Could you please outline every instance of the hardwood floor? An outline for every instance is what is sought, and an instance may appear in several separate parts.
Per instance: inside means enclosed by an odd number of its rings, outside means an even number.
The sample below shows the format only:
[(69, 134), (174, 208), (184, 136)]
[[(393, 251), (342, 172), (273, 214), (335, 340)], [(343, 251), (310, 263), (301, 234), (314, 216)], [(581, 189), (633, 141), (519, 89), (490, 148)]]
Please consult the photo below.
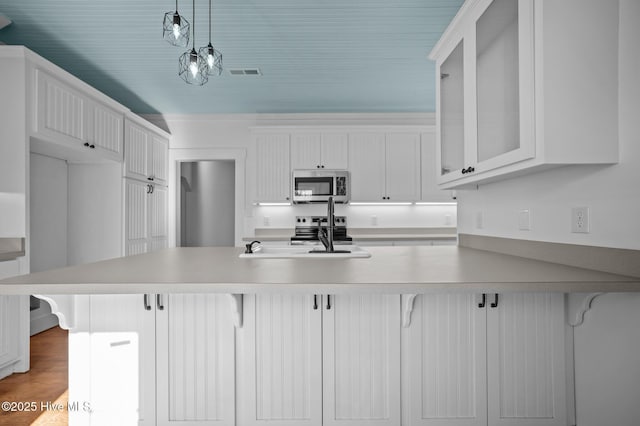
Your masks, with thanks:
[[(5, 401), (25, 403), (35, 403), (35, 411), (10, 411), (0, 410), (0, 425), (20, 426), (25, 425), (68, 425), (67, 409), (68, 367), (68, 331), (55, 327), (31, 337), (31, 353), (30, 357), (31, 367), (30, 372), (10, 376), (0, 381), (0, 401)], [(65, 407), (65, 409), (47, 409), (47, 402), (54, 404), (49, 407)]]

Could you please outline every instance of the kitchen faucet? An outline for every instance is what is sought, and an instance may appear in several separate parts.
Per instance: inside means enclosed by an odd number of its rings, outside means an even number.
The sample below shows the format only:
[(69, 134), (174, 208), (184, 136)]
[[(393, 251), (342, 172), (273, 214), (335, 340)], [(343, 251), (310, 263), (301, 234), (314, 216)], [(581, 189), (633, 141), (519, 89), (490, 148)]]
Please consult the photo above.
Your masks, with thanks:
[(323, 232), (320, 219), (318, 222), (318, 238), (324, 246), (326, 252), (333, 253), (335, 252), (333, 243), (334, 237), (335, 220), (334, 209), (334, 202), (333, 197), (329, 197), (327, 204), (327, 221), (326, 234), (324, 230)]

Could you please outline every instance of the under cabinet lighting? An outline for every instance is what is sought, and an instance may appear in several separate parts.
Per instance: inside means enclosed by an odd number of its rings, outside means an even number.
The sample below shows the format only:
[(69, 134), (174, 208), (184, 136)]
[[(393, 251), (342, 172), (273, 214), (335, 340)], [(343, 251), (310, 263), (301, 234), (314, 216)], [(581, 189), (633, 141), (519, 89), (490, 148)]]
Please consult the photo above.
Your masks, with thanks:
[(455, 206), (458, 204), (455, 202), (416, 202), (415, 205), (422, 206)]
[(377, 206), (397, 206), (410, 205), (414, 203), (409, 202), (351, 202), (348, 204), (352, 205), (356, 205)]
[(257, 205), (262, 206), (290, 206), (291, 204), (292, 203), (282, 202), (258, 202)]

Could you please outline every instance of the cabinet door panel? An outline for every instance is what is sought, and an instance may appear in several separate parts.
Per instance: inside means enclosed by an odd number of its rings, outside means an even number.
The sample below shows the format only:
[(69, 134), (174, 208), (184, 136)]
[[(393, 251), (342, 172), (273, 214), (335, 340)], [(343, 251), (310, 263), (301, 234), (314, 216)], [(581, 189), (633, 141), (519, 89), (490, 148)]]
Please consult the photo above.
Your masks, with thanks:
[(321, 154), (321, 162), (325, 169), (348, 169), (348, 135), (345, 133), (328, 133), (322, 135)]
[(129, 121), (125, 121), (125, 176), (139, 179), (146, 180), (149, 175), (148, 152), (150, 148), (149, 133), (141, 127)]
[(321, 426), (322, 422), (321, 367), (321, 309), (313, 310), (313, 296), (289, 294), (285, 295), (265, 295), (245, 296), (245, 322), (243, 328), (246, 338), (245, 343), (246, 357), (243, 372), (246, 376), (246, 388), (242, 391), (243, 399), (240, 403), (240, 425), (266, 425), (275, 426), (312, 425)]
[(38, 71), (38, 108), (37, 131), (55, 141), (69, 144), (71, 146), (81, 146), (87, 138), (87, 99), (79, 93), (63, 83), (41, 71)]
[(320, 134), (316, 133), (309, 134), (292, 134), (291, 147), (291, 166), (292, 170), (301, 169), (315, 169), (321, 166)]
[(168, 142), (166, 139), (153, 135), (151, 138), (151, 143), (152, 147), (151, 151), (150, 168), (150, 174), (153, 178), (155, 183), (161, 185), (167, 185), (168, 169)]
[(211, 425), (230, 426), (235, 424), (234, 329), (226, 295), (206, 294), (171, 294), (162, 298), (163, 309), (157, 311), (158, 425)]
[(420, 198), (420, 134), (388, 134), (386, 144), (386, 195), (390, 201), (418, 201)]
[(543, 293), (533, 294), (506, 293), (500, 295), (498, 308), (488, 308), (488, 368), (489, 410), (489, 424), (494, 425), (566, 425), (564, 334), (564, 307), (562, 294)]
[(290, 189), (291, 174), (290, 170), (289, 135), (257, 135), (256, 140), (256, 201), (261, 201), (284, 202), (290, 201)]
[(125, 179), (126, 207), (125, 255), (137, 254), (146, 252), (148, 240), (148, 212), (147, 208), (148, 188), (147, 184), (133, 180)]
[(167, 212), (168, 205), (167, 200), (167, 188), (153, 184), (153, 191), (149, 195), (150, 231), (150, 238), (166, 238), (168, 233)]
[(124, 119), (122, 113), (118, 113), (96, 102), (92, 102), (92, 115), (91, 136), (88, 140), (94, 144), (103, 156), (108, 157), (116, 161), (122, 162), (123, 158), (123, 138), (124, 134), (123, 127)]
[[(323, 425), (366, 425), (371, 424), (395, 426), (400, 424), (400, 299), (398, 295), (339, 295), (331, 298), (329, 302), (323, 296)], [(327, 309), (329, 303), (331, 308)]]
[(91, 424), (126, 424), (155, 425), (156, 406), (155, 401), (156, 376), (155, 365), (155, 312), (144, 308), (144, 295), (92, 295), (90, 299), (91, 354), (88, 369), (84, 374), (90, 374), (91, 412)]
[(475, 294), (423, 294), (416, 298), (410, 326), (406, 331), (407, 339), (404, 347), (406, 351), (403, 375), (406, 381), (404, 389), (406, 413), (405, 419), (409, 425), (434, 426), (486, 425), (486, 310), (477, 306)]
[(351, 173), (351, 201), (382, 201), (382, 198), (385, 194), (385, 135), (374, 133), (349, 134), (349, 169)]

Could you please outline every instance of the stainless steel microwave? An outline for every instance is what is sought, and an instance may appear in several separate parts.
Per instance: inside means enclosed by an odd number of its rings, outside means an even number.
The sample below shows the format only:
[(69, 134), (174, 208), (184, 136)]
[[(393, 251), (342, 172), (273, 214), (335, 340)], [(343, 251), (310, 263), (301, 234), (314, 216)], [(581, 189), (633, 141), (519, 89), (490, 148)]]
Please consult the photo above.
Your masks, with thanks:
[(349, 172), (344, 170), (293, 170), (293, 203), (316, 203), (327, 202), (331, 195), (336, 203), (347, 203), (349, 200)]

